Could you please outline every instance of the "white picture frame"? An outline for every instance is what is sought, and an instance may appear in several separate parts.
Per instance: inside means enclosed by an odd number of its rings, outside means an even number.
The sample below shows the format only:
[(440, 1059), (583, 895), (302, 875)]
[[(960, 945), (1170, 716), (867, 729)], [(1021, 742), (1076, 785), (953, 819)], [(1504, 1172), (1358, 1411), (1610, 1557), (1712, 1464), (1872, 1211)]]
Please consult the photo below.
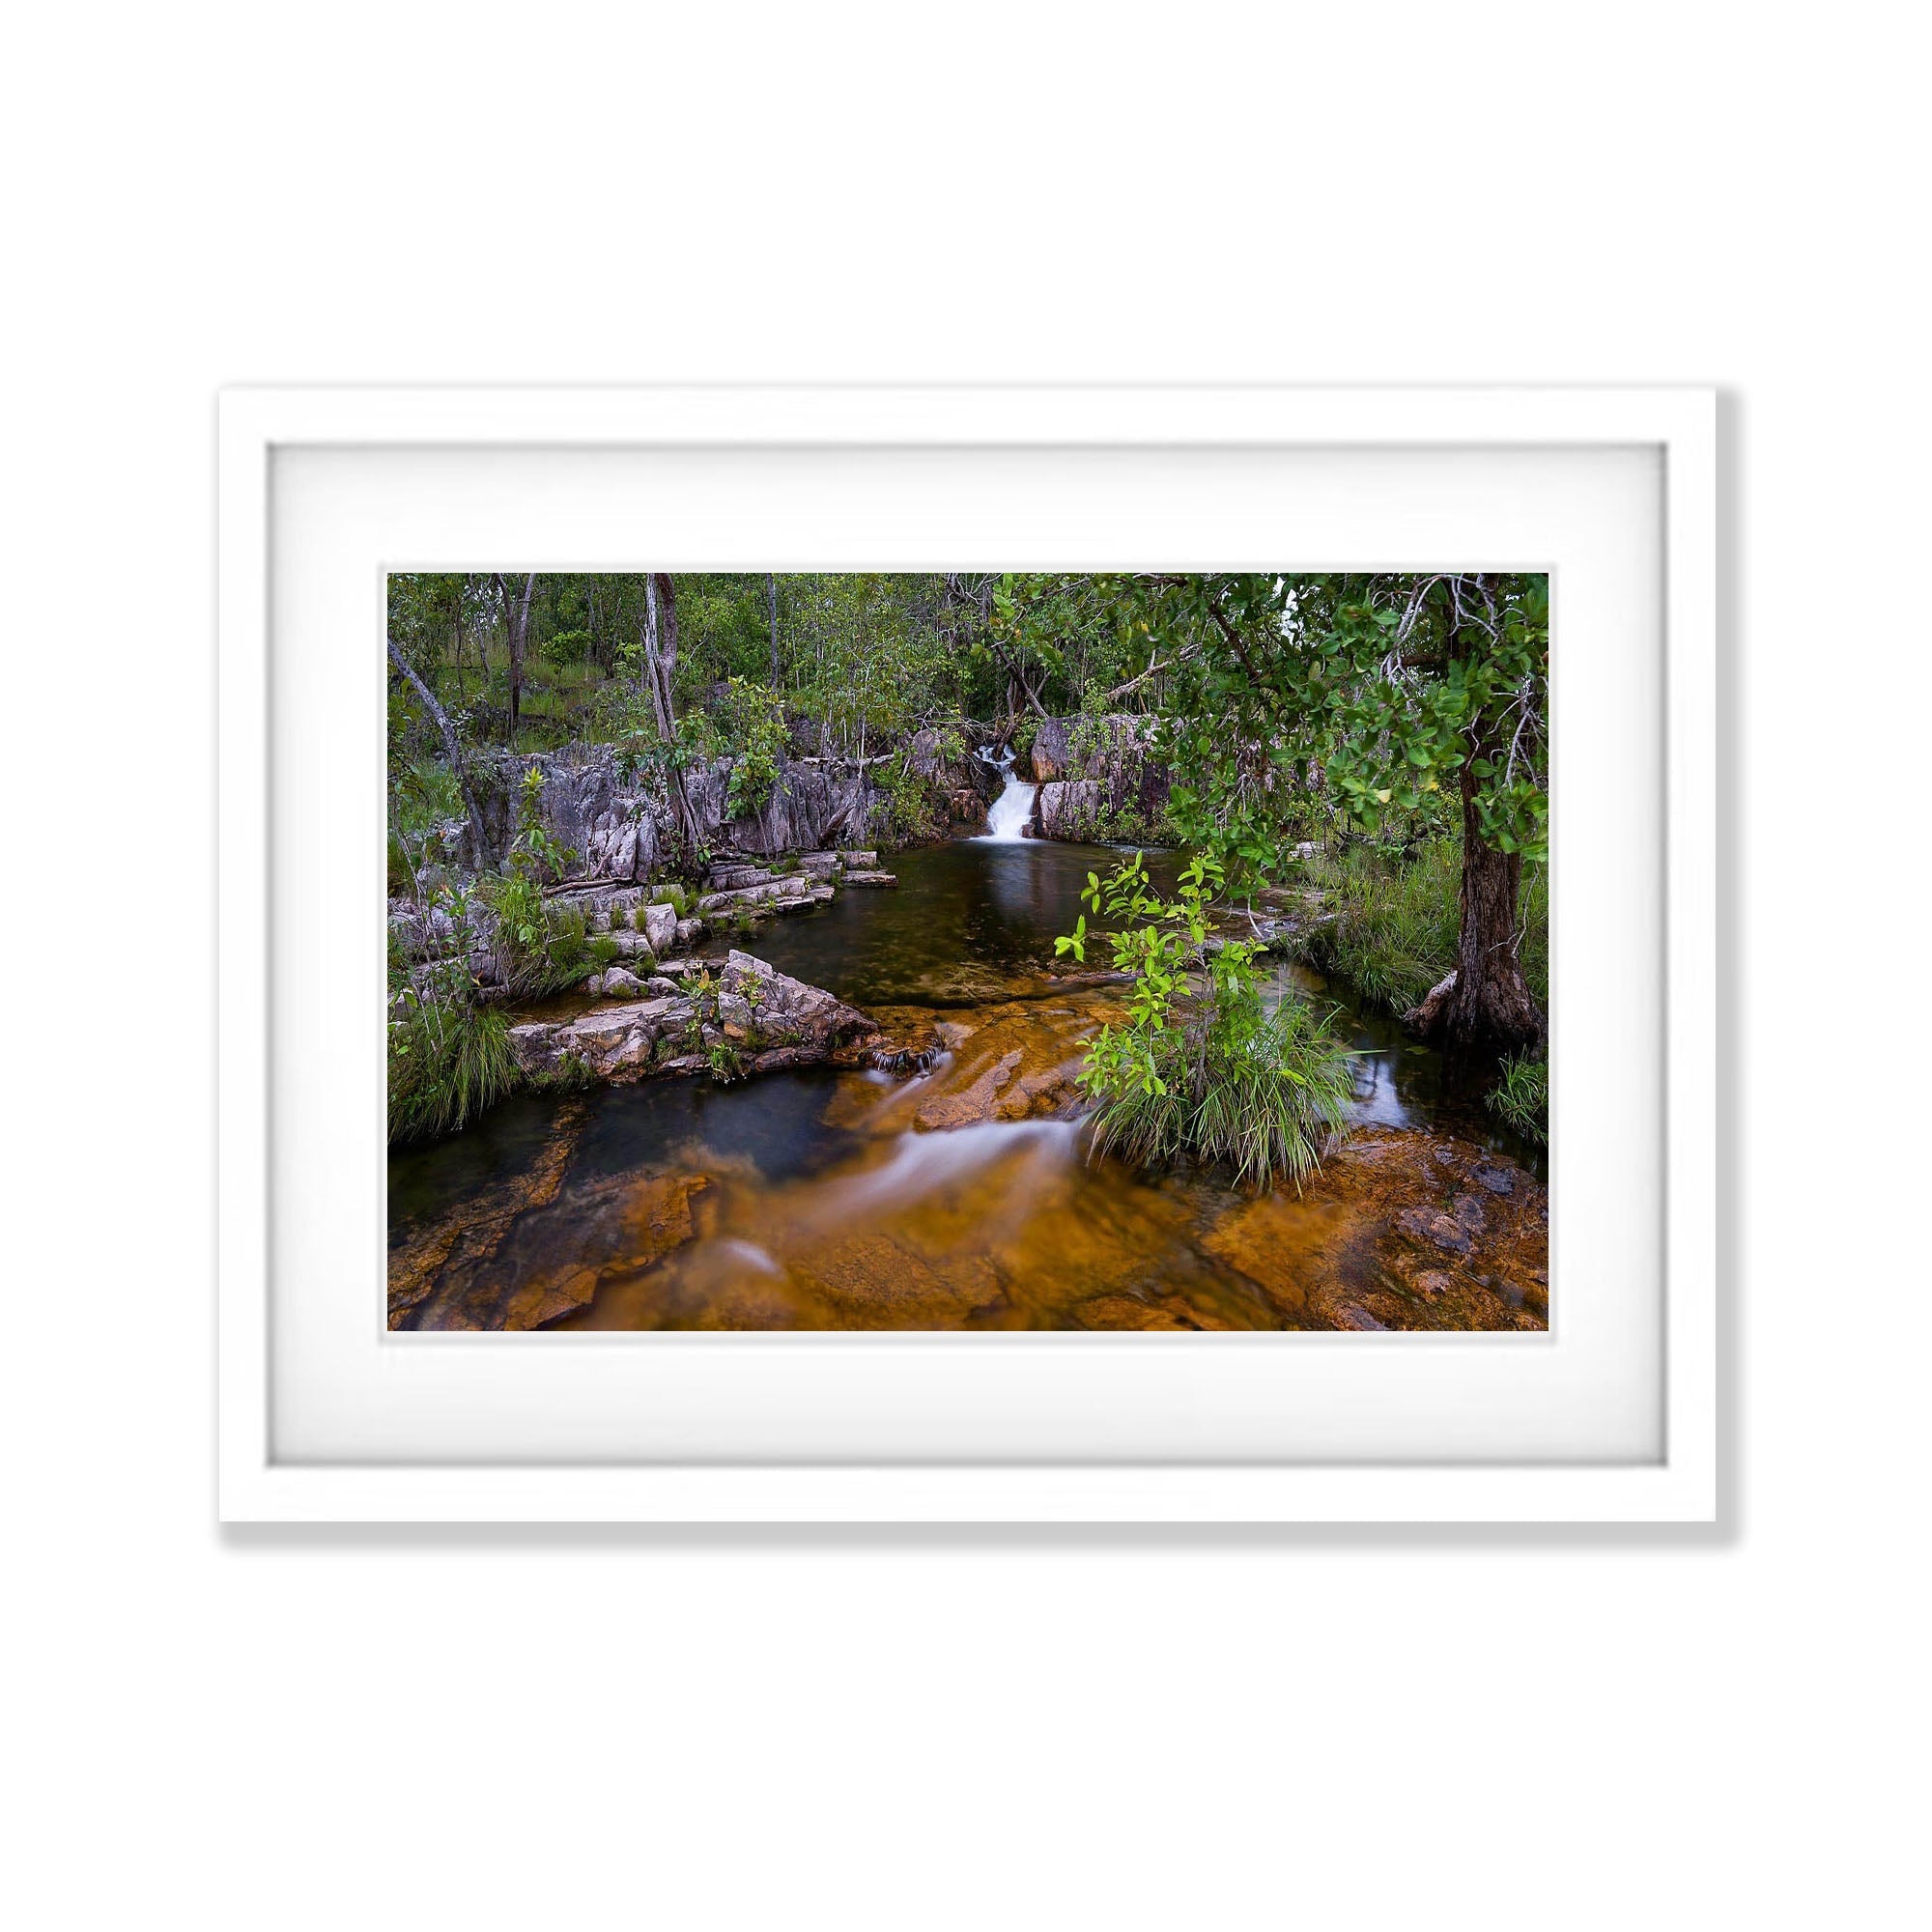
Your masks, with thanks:
[[(1719, 1509), (1716, 1227), (1716, 398), (1710, 389), (736, 388), (236, 389), (219, 408), (219, 1513), (224, 1520), (1712, 1522)], [(320, 716), (275, 722), (294, 650), (275, 519), (291, 510), (320, 518), (344, 497), (317, 451), (414, 465), (432, 497), (499, 531), (490, 556), (393, 552), (380, 529), (363, 540), (399, 564), (591, 567), (906, 564), (917, 550), (880, 556), (831, 525), (791, 554), (723, 552), (687, 532), (680, 554), (580, 517), (588, 549), (502, 554), (520, 504), (555, 506), (604, 463), (645, 476), (675, 463), (731, 499), (733, 468), (774, 477), (773, 502), (810, 462), (861, 482), (874, 469), (983, 502), (994, 457), (1002, 492), (1023, 497), (1030, 473), (1078, 461), (1089, 477), (1184, 475), (1206, 492), (1215, 465), (1274, 464), (1366, 517), (1400, 468), (1506, 479), (1511, 466), (1611, 458), (1654, 479), (1659, 705), (1630, 711), (1655, 736), (1657, 946), (1642, 956), (1646, 1024), (1590, 1062), (1567, 979), (1555, 1017), (1579, 1045), (1555, 1059), (1554, 1143), (1582, 1107), (1564, 1066), (1649, 1067), (1656, 1134), (1600, 1148), (1596, 1166), (1624, 1157), (1645, 1211), (1630, 1251), (1655, 1260), (1646, 1453), (1511, 1455), (1445, 1409), (1435, 1454), (1391, 1411), (1338, 1432), (1311, 1394), (1376, 1360), (1395, 1386), (1419, 1355), (1370, 1337), (1200, 1338), (1198, 1352), (1151, 1337), (1052, 1337), (1052, 1348), (941, 1336), (907, 1349), (895, 1367), (942, 1409), (949, 1378), (980, 1395), (1010, 1381), (1018, 1454), (991, 1454), (970, 1430), (943, 1445), (877, 1404), (879, 1354), (857, 1348), (651, 1349), (652, 1337), (533, 1354), (486, 1346), (404, 1350), (353, 1318), (360, 1388), (336, 1393), (333, 1427), (303, 1432), (327, 1405), (302, 1379), (329, 1351), (307, 1347), (284, 1217), (318, 1230), (355, 1187), (323, 1159), (280, 1166), (270, 1087), (291, 1075), (287, 1001), (271, 1004), (271, 867), (298, 812), (276, 788), (302, 760), (270, 761), (272, 732), (322, 730)], [(822, 1415), (853, 1403), (851, 1431), (716, 1436), (694, 1456), (637, 1452), (639, 1376), (704, 1412), (705, 1389), (753, 1377), (762, 1413), (819, 1382)], [(469, 1430), (434, 1454), (379, 1420), (380, 1400), (419, 1378), (431, 1392), (468, 1384)], [(1428, 491), (1390, 510), (1395, 555), (1323, 554), (1329, 568), (1415, 562), (1418, 542), (1458, 542), (1457, 565), (1537, 558), (1467, 554), (1479, 523), (1432, 518)], [(1262, 1423), (1295, 1410), (1305, 1426), (1236, 1455), (1210, 1426), (1250, 1398)], [(1460, 1337), (1429, 1358), (1444, 1388), (1482, 1389), (1490, 1338)], [(1565, 895), (1563, 826), (1586, 827), (1599, 805), (1558, 793), (1555, 889)], [(1026, 1425), (1026, 1404), (1064, 1400), (1088, 1437)], [(355, 1264), (318, 1271), (322, 1291), (358, 1308)], [(355, 1068), (318, 1104), (358, 1121)], [(524, 1408), (546, 1406), (578, 1426), (532, 1434)], [(1292, 1368), (1297, 1395), (1270, 1407), (1269, 1378)], [(1561, 686), (1566, 616), (1559, 575), (1554, 652)], [(379, 664), (380, 603), (368, 595), (370, 663)], [(1171, 1426), (1137, 1443), (1137, 1419), (1164, 1413)], [(505, 1399), (522, 1376), (543, 1391), (529, 1406)], [(1559, 1240), (1567, 1197), (1553, 1187)]]

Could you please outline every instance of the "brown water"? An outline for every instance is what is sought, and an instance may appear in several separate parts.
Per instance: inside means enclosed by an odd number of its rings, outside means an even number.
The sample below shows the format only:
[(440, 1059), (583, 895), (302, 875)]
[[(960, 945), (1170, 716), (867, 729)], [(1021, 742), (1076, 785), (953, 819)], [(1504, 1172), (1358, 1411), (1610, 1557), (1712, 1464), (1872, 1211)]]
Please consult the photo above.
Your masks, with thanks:
[[(724, 1089), (706, 1082), (658, 1082), (565, 1099), (519, 1098), (452, 1140), (390, 1158), (391, 1279), (435, 1284), (401, 1316), (403, 1325), (652, 1327), (1195, 1327), (1540, 1325), (1547, 1299), (1543, 1203), (1532, 1155), (1498, 1132), (1480, 1107), (1480, 1069), (1458, 1069), (1305, 973), (1283, 970), (1279, 994), (1330, 1001), (1356, 1047), (1358, 1134), (1305, 1193), (1252, 1199), (1199, 1172), (1147, 1179), (1110, 1159), (1089, 1163), (1073, 1083), (1086, 1037), (1119, 1006), (1119, 989), (1055, 980), (1052, 936), (1072, 926), (1087, 873), (1117, 862), (1112, 851), (1042, 842), (959, 841), (896, 856), (897, 892), (846, 890), (831, 905), (765, 926), (749, 945), (763, 959), (870, 1011), (895, 1035), (943, 1048), (921, 1076), (809, 1068)], [(1390, 1233), (1404, 1207), (1446, 1208), (1456, 1199), (1488, 1211), (1475, 1255), (1444, 1258)]]

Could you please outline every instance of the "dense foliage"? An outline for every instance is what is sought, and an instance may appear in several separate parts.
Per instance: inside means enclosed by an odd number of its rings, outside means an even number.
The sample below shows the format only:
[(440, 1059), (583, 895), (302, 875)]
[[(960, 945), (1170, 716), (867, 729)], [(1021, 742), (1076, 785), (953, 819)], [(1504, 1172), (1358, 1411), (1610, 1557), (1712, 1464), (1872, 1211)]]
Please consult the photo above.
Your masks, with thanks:
[(1279, 879), (1302, 840), (1334, 818), (1356, 834), (1375, 835), (1406, 817), (1461, 834), (1460, 922), (1454, 980), (1417, 1009), (1418, 1024), (1457, 1040), (1520, 1044), (1541, 1038), (1546, 1020), (1520, 969), (1518, 917), (1522, 865), (1548, 859), (1548, 580), (1540, 576), (1466, 575), (1307, 576), (1254, 573), (1007, 579), (996, 601), (995, 629), (1041, 648), (1081, 610), (1105, 611), (1117, 636), (1140, 636), (1161, 679), (1161, 745), (1177, 776), (1169, 812), (1184, 841), (1220, 859), (1238, 879)]
[[(1218, 861), (1198, 854), (1182, 872), (1172, 900), (1155, 895), (1140, 854), (1104, 879), (1092, 872), (1083, 897), (1100, 919), (1122, 923), (1109, 933), (1114, 968), (1133, 977), (1125, 1024), (1104, 1026), (1087, 1050), (1080, 1084), (1098, 1103), (1093, 1145), (1096, 1152), (1113, 1151), (1140, 1165), (1162, 1166), (1183, 1156), (1229, 1162), (1238, 1179), (1268, 1187), (1279, 1175), (1300, 1183), (1347, 1121), (1353, 1088), (1348, 1056), (1311, 1007), (1290, 996), (1270, 1008), (1264, 999), (1259, 942), (1213, 939), (1208, 909), (1223, 877)], [(1089, 935), (1084, 913), (1074, 932), (1057, 941), (1057, 950), (1084, 962)]]

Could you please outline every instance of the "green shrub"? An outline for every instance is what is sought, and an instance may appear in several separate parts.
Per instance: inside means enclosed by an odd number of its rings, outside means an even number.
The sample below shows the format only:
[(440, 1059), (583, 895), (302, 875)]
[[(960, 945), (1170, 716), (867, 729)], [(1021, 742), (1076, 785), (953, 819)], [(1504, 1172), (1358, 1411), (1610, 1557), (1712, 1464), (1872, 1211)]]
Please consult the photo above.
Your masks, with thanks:
[(587, 951), (592, 970), (601, 970), (616, 962), (622, 956), (615, 940), (608, 936), (598, 936), (590, 940)]
[[(679, 922), (690, 917), (694, 901), (692, 895), (681, 886), (672, 884), (657, 888), (652, 894), (650, 903), (670, 906)], [(640, 907), (638, 920), (638, 928), (642, 931), (643, 925)]]
[(609, 962), (598, 955), (598, 945), (611, 945), (608, 940), (593, 942), (582, 908), (556, 909), (548, 904), (530, 875), (515, 871), (508, 877), (485, 882), (484, 894), (496, 918), (495, 949), (506, 986), (521, 997), (538, 998), (562, 990)]
[(765, 686), (735, 675), (728, 679), (724, 702), (734, 757), (727, 786), (725, 810), (732, 820), (762, 810), (775, 791), (786, 736), (781, 695)]
[[(1081, 1086), (1097, 1102), (1093, 1153), (1114, 1151), (1141, 1166), (1162, 1166), (1185, 1155), (1232, 1164), (1237, 1183), (1249, 1179), (1265, 1189), (1282, 1174), (1299, 1185), (1348, 1122), (1354, 1089), (1349, 1055), (1312, 1007), (1291, 998), (1269, 1011), (1262, 996), (1258, 942), (1226, 942), (1208, 952), (1208, 903), (1223, 880), (1217, 861), (1198, 855), (1181, 874), (1175, 900), (1156, 898), (1139, 854), (1104, 881), (1092, 872), (1083, 898), (1098, 915), (1128, 923), (1110, 935), (1115, 967), (1135, 977), (1126, 1024), (1104, 1027), (1086, 1052)], [(1086, 917), (1082, 914), (1075, 933), (1056, 940), (1056, 950), (1085, 961)]]
[(945, 835), (946, 822), (929, 786), (903, 760), (881, 768), (879, 782), (888, 804), (888, 819), (882, 841), (894, 847), (933, 840)]
[(475, 1006), (463, 999), (433, 997), (413, 1002), (388, 1023), (388, 1125), (390, 1142), (424, 1139), (455, 1131), (513, 1090), (520, 1076), (508, 1045), (508, 1025), (501, 1011)]

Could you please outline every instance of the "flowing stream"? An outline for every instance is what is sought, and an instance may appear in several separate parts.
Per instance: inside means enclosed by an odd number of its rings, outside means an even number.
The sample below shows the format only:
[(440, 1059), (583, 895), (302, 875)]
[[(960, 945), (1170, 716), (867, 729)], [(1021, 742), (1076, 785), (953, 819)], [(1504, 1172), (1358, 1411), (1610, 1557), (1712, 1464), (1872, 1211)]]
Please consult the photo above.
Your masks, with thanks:
[[(727, 1086), (681, 1080), (511, 1100), (452, 1139), (390, 1156), (391, 1271), (457, 1227), (491, 1230), (469, 1279), (514, 1285), (552, 1325), (597, 1327), (1262, 1327), (1336, 1325), (1337, 1296), (1369, 1296), (1383, 1275), (1364, 1234), (1385, 1171), (1441, 1145), (1400, 1133), (1309, 1189), (1254, 1200), (1201, 1171), (1145, 1179), (1112, 1160), (1087, 1161), (1083, 1129), (1065, 1115), (1086, 1038), (1121, 1010), (1121, 988), (1057, 980), (1053, 937), (1073, 927), (1087, 872), (1117, 863), (1114, 851), (1019, 838), (1036, 788), (1014, 782), (1009, 776), (985, 835), (895, 855), (897, 891), (844, 890), (829, 906), (766, 924), (746, 946), (778, 967), (869, 1011), (892, 1033), (939, 1042), (926, 1070), (910, 1077), (813, 1067)], [(1482, 1112), (1479, 1087), (1300, 968), (1281, 968), (1280, 991), (1329, 1000), (1356, 1050), (1356, 1119), (1366, 1128), (1421, 1129), (1538, 1165)], [(411, 1309), (410, 1325), (490, 1325), (453, 1287)], [(1173, 877), (1175, 854), (1149, 855), (1157, 880)]]
[(979, 753), (982, 761), (1001, 771), (1005, 778), (1004, 787), (988, 810), (988, 831), (980, 837), (983, 842), (1017, 842), (1024, 837), (1024, 830), (1032, 815), (1038, 786), (1017, 781), (1013, 776), (1014, 755), (1010, 750), (995, 760), (982, 747)]

